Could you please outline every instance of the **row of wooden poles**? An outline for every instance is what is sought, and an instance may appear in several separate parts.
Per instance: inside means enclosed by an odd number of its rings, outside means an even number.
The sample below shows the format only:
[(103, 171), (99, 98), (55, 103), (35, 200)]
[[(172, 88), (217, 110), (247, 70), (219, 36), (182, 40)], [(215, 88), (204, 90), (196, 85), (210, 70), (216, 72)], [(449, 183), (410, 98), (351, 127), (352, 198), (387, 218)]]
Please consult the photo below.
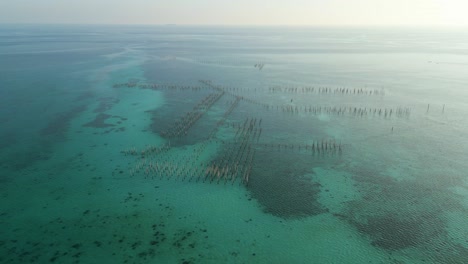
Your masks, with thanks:
[(300, 150), (310, 151), (313, 153), (341, 153), (343, 150), (343, 146), (341, 142), (337, 144), (335, 140), (321, 140), (319, 141), (313, 141), (312, 144), (297, 144), (275, 143), (268, 143), (256, 144), (256, 146), (265, 148), (281, 150), (297, 150), (302, 151)]
[[(385, 91), (383, 89), (379, 90), (377, 89), (357, 88), (331, 87), (314, 86), (294, 87), (270, 86), (267, 92), (274, 93), (304, 93), (348, 95), (385, 95)], [(203, 91), (213, 87), (212, 81), (208, 80), (200, 80), (200, 82), (204, 84), (204, 86), (173, 84), (140, 83), (136, 82), (132, 82), (118, 83), (113, 85), (114, 88), (122, 88), (120, 87), (134, 88), (158, 90), (166, 90), (189, 91)], [(227, 86), (216, 85), (216, 88), (225, 91), (243, 91), (250, 92), (252, 91), (257, 92), (266, 91), (260, 88), (243, 88)]]
[(226, 93), (227, 94), (240, 99), (240, 100), (248, 102), (255, 105), (261, 106), (266, 108), (270, 106), (269, 105), (243, 96), (235, 93), (231, 90), (229, 90), (222, 86), (213, 84), (214, 83), (210, 80), (199, 80), (199, 82), (208, 87), (217, 91)]
[(168, 151), (171, 147), (171, 146), (170, 142), (167, 143), (161, 146), (153, 146), (149, 145), (144, 148), (145, 149), (139, 150), (134, 147), (120, 151), (122, 153), (126, 156), (130, 155), (131, 156), (139, 156), (144, 157), (147, 155), (155, 155), (164, 153)]
[[(176, 84), (152, 83), (127, 82), (122, 83), (118, 83), (111, 86), (114, 88), (123, 88), (121, 87), (132, 88), (146, 89), (155, 90), (162, 90), (183, 91), (199, 91), (208, 90), (213, 87), (205, 86), (190, 85)], [(243, 88), (227, 86), (219, 86), (222, 90), (227, 91), (262, 91), (262, 89), (252, 88)], [(200, 80), (202, 83), (208, 80)]]
[(182, 180), (188, 179), (191, 180), (195, 178), (200, 178), (203, 173), (203, 164), (197, 165), (193, 163), (179, 162), (175, 162), (174, 159), (168, 160), (158, 161), (143, 159), (136, 164), (134, 168), (130, 170), (130, 175), (133, 176), (140, 174), (143, 174), (146, 179), (150, 178), (153, 179), (158, 178), (162, 179), (165, 177), (168, 179), (174, 178)]
[(213, 183), (219, 183), (224, 182), (224, 184), (230, 183), (233, 184), (240, 179), (239, 184), (248, 184), (249, 179), (251, 172), (254, 153), (249, 156), (249, 161), (247, 161), (250, 165), (247, 167), (242, 167), (235, 164), (231, 166), (229, 165), (221, 167), (215, 164), (206, 164), (200, 163), (196, 165), (191, 163), (171, 162), (163, 162), (143, 160), (138, 163), (134, 168), (130, 170), (130, 175), (133, 176), (143, 174), (146, 179), (161, 179), (165, 178), (169, 179), (173, 178), (177, 180)]
[[(239, 127), (234, 138), (234, 143), (225, 150), (224, 155), (212, 161), (207, 171), (210, 182), (216, 180), (217, 183), (224, 179), (224, 183), (229, 182), (233, 183), (238, 179), (240, 179), (240, 183), (246, 184), (247, 186), (251, 175), (252, 167), (255, 155), (255, 149), (251, 147), (255, 140), (258, 140), (261, 134), (261, 120), (257, 120), (256, 118), (247, 118), (244, 122), (242, 126)], [(234, 167), (234, 171), (230, 169)]]
[(270, 86), (268, 91), (272, 93), (278, 92), (287, 93), (299, 93), (326, 94), (349, 95), (386, 95), (383, 89), (379, 90), (379, 89), (358, 88), (358, 89), (354, 88), (336, 87), (335, 88), (331, 87), (325, 87), (319, 86), (317, 87), (311, 86), (295, 87), (279, 86)]
[(255, 66), (254, 67), (258, 69), (258, 70), (262, 70), (264, 68), (265, 64), (266, 63), (257, 63), (253, 65)]
[(238, 179), (240, 184), (248, 184), (252, 169), (252, 165), (255, 157), (255, 151), (251, 146), (251, 141), (255, 139), (259, 123), (254, 119), (250, 119), (245, 122), (241, 130), (236, 136), (234, 140), (236, 143), (234, 148), (229, 148), (222, 157), (212, 161), (207, 164), (201, 163), (197, 166), (200, 150), (194, 150), (194, 156), (184, 162), (178, 163), (171, 161), (143, 163), (139, 163), (131, 174), (137, 173), (144, 170), (145, 177), (158, 177), (162, 178), (165, 176), (169, 179), (174, 176), (176, 179), (200, 182), (199, 181), (219, 184), (221, 182), (234, 184)]
[[(169, 153), (157, 156), (147, 154), (158, 154), (164, 152), (168, 152), (170, 148), (170, 143), (161, 147), (149, 146), (140, 151), (135, 148), (122, 151), (125, 155), (139, 155), (141, 159), (130, 171), (130, 175), (133, 176), (140, 173), (144, 173), (145, 178), (165, 177), (169, 178), (173, 177), (184, 180), (209, 181), (210, 183), (216, 181), (218, 184), (222, 179), (226, 183), (230, 180), (233, 184), (237, 179), (241, 179), (240, 182), (247, 184), (250, 176), (254, 153), (250, 146), (246, 151), (247, 141), (247, 135), (253, 132), (256, 137), (258, 132), (252, 128), (257, 125), (257, 120), (245, 121), (242, 131), (237, 133), (243, 136), (244, 140), (241, 140), (236, 153), (242, 153), (235, 156), (229, 156), (229, 160), (236, 160), (236, 163), (222, 162), (213, 161), (208, 164), (199, 163), (198, 160), (212, 137), (214, 137), (220, 126), (223, 125), (226, 119), (239, 104), (241, 97), (235, 97), (228, 108), (217, 123), (215, 127), (211, 132), (208, 139), (194, 149), (191, 156), (184, 158), (178, 157), (182, 162), (176, 163)], [(185, 136), (188, 130), (196, 121), (200, 119), (205, 112), (224, 94), (224, 90), (217, 93), (208, 95), (196, 105), (192, 111), (188, 113), (174, 124), (170, 129), (161, 135), (168, 137), (173, 136)]]
[(242, 135), (244, 134), (246, 129), (249, 130), (253, 130), (252, 140), (256, 140), (258, 142), (262, 132), (262, 128), (260, 127), (262, 122), (262, 119), (259, 120), (258, 123), (256, 118), (252, 119), (251, 118), (249, 122), (247, 118), (242, 126), (239, 124), (238, 128), (235, 135), (235, 139), (238, 135)]
[(208, 90), (209, 88), (205, 86), (182, 85), (172, 84), (151, 84), (143, 83), (131, 82), (127, 82), (125, 83), (121, 83), (115, 84), (114, 83), (113, 88), (119, 88), (123, 87), (132, 88), (146, 89), (157, 90), (168, 90), (187, 91), (197, 91)]
[[(199, 59), (195, 59), (193, 60), (197, 63), (203, 64), (222, 65), (248, 65), (247, 62), (241, 62), (235, 61), (231, 63), (228, 63), (224, 61), (220, 60), (215, 60)], [(264, 67), (266, 63), (264, 62), (258, 62), (253, 64), (255, 68), (262, 68)]]
[[(200, 153), (200, 149), (194, 149), (192, 155), (184, 158), (177, 157), (181, 162), (175, 162), (174, 157), (169, 154), (157, 156), (144, 156), (142, 153), (146, 154), (156, 149), (161, 150), (165, 150), (169, 145), (157, 148), (153, 147), (147, 147), (143, 150), (130, 150), (130, 153), (141, 153), (140, 160), (130, 171), (130, 175), (133, 176), (143, 173), (146, 178), (175, 178), (179, 180), (198, 181), (213, 183), (215, 182), (218, 184), (222, 182), (234, 184), (239, 179), (239, 184), (243, 184), (247, 185), (252, 171), (252, 166), (255, 155), (255, 151), (252, 147), (252, 141), (257, 137), (258, 127), (260, 123), (255, 119), (248, 119), (237, 134), (234, 140), (237, 143), (227, 150), (223, 156), (206, 164), (198, 162)], [(203, 149), (207, 145), (201, 145)], [(158, 154), (162, 151), (156, 151)]]
[(368, 116), (389, 118), (393, 116), (399, 118), (408, 118), (411, 114), (411, 108), (405, 107), (383, 108), (352, 107), (342, 106), (316, 106), (308, 105), (310, 106), (287, 105), (272, 105), (238, 95), (229, 91), (224, 90), (223, 87), (213, 84), (212, 81), (206, 80), (200, 80), (201, 83), (216, 90), (220, 91), (239, 98), (244, 101), (260, 106), (267, 110), (276, 110), (288, 113), (306, 113), (316, 115), (324, 114), (339, 115), (348, 115), (362, 117), (368, 117)]
[[(213, 129), (209, 134), (208, 139), (203, 142), (203, 143), (198, 145), (193, 152), (194, 153), (182, 162), (184, 164), (190, 164), (195, 165), (198, 161), (201, 155), (206, 148), (209, 143), (215, 136), (220, 127), (223, 125), (227, 118), (238, 105), (240, 99), (236, 98), (231, 104), (231, 105), (222, 116), (218, 121)], [(211, 166), (212, 165), (200, 163), (200, 168), (206, 168), (204, 171), (197, 168), (194, 175), (193, 172), (189, 178), (189, 181), (195, 180), (198, 181), (203, 179), (203, 183), (204, 182), (211, 177), (221, 177), (221, 175), (226, 178), (231, 173), (238, 170), (238, 167), (228, 167), (221, 170), (220, 168)], [(184, 176), (181, 180), (185, 180), (188, 176)], [(212, 180), (209, 181), (212, 182)]]
[(220, 85), (216, 85), (210, 80), (199, 80), (199, 82), (205, 85), (219, 90), (228, 91), (236, 91), (257, 92), (267, 91), (270, 93), (292, 93), (303, 94), (307, 93), (314, 94), (326, 94), (349, 95), (385, 95), (385, 89), (354, 88), (339, 87), (319, 86), (302, 86), (298, 87), (280, 86), (277, 85), (268, 87), (268, 90), (260, 88), (244, 88), (228, 86)]
[(237, 107), (241, 99), (240, 97), (236, 97), (234, 101), (232, 101), (230, 106), (227, 111), (223, 114), (224, 119), (225, 118), (231, 114), (233, 110)]
[[(216, 178), (218, 183), (223, 178), (226, 183), (228, 179), (234, 182), (241, 170), (246, 179), (250, 173), (237, 165), (227, 166), (221, 168), (211, 163), (206, 164), (198, 162), (200, 157), (213, 137), (215, 136), (220, 126), (223, 125), (227, 118), (238, 105), (240, 98), (237, 98), (231, 102), (229, 107), (222, 116), (205, 141), (192, 150), (191, 155), (184, 157), (176, 157), (181, 161), (176, 163), (169, 151), (171, 145), (168, 143), (160, 147), (156, 146), (147, 146), (141, 150), (134, 148), (122, 151), (124, 155), (138, 156), (142, 159), (130, 170), (130, 175), (134, 176), (141, 173), (145, 174), (145, 178), (155, 178), (159, 177), (175, 178), (181, 180), (187, 180), (206, 181), (213, 182)], [(154, 155), (163, 153), (166, 155)], [(236, 177), (232, 174), (236, 172)]]
[[(302, 106), (284, 105), (282, 106), (276, 106), (276, 110), (289, 113), (302, 113), (321, 114), (344, 115), (350, 115), (363, 117), (366, 116), (376, 116), (388, 118), (395, 116), (401, 118), (406, 118), (410, 116), (411, 112), (411, 108), (398, 107), (394, 108), (384, 108), (350, 107), (346, 107), (342, 106), (338, 107), (334, 106)], [(270, 109), (270, 107), (267, 108)]]
[(144, 171), (146, 178), (151, 177), (151, 178), (158, 177), (162, 178), (167, 175), (168, 179), (173, 176), (177, 179), (184, 180), (188, 179), (189, 181), (196, 180), (197, 182), (201, 179), (206, 179), (206, 172), (203, 168), (207, 167), (207, 164), (199, 163), (200, 157), (207, 146), (216, 134), (220, 126), (224, 124), (225, 120), (238, 104), (236, 99), (229, 108), (218, 121), (206, 140), (200, 144), (198, 144), (196, 148), (192, 150), (192, 154), (188, 155), (183, 158), (177, 157), (181, 161), (176, 164), (174, 159), (169, 155), (162, 155), (156, 158), (156, 160), (149, 164)]
[(209, 108), (221, 98), (225, 94), (222, 92), (220, 93), (216, 93), (210, 94), (201, 100), (192, 110), (188, 112), (179, 120), (175, 122), (173, 126), (171, 126), (168, 130), (161, 132), (161, 136), (170, 138), (173, 137), (179, 137), (187, 135), (188, 130), (204, 115)]

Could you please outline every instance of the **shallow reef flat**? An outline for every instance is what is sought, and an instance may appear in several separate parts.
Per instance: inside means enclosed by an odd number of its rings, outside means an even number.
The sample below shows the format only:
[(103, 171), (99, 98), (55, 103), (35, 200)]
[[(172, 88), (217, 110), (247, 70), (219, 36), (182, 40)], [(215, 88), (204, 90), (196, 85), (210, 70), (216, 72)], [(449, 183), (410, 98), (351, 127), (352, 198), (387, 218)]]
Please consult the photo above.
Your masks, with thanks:
[[(346, 29), (323, 30), (304, 28), (288, 31), (284, 29), (198, 27), (129, 27), (117, 34), (116, 28), (82, 28), (87, 34), (77, 36), (82, 41), (70, 44), (66, 33), (75, 28), (51, 28), (54, 43), (64, 43), (60, 53), (36, 40), (40, 35), (33, 26), (24, 28), (31, 36), (24, 46), (6, 48), (0, 55), (0, 113), (0, 263), (466, 263), (468, 256), (468, 199), (466, 154), (468, 150), (468, 101), (465, 51), (454, 49), (460, 38), (444, 38), (446, 32), (436, 32), (432, 37), (415, 30), (411, 38), (404, 32)], [(430, 40), (451, 50), (445, 54), (422, 44)], [(384, 44), (389, 41), (399, 42), (392, 50)], [(362, 36), (358, 42), (349, 41), (351, 36)], [(329, 39), (335, 39), (336, 45), (325, 45)], [(5, 31), (11, 39), (21, 38)], [(99, 29), (100, 35), (90, 34)]]

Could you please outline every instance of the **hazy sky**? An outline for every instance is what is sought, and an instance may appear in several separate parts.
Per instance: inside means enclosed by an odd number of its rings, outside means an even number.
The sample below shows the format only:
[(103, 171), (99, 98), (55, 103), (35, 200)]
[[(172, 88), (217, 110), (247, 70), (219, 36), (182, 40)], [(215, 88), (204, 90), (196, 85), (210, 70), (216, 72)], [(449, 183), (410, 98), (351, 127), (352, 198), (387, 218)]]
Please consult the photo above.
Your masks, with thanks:
[(468, 26), (468, 0), (130, 0), (0, 0), (0, 23), (51, 23), (106, 24), (203, 24), (226, 25), (374, 25), (444, 25)]

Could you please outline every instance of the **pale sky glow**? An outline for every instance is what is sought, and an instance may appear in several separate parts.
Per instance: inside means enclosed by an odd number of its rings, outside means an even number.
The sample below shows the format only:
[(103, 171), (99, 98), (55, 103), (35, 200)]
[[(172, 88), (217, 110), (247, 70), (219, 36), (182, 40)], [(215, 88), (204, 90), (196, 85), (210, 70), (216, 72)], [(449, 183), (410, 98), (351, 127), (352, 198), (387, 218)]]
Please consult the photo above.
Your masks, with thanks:
[(0, 0), (0, 23), (62, 23), (85, 24), (170, 24), (209, 25), (280, 25), (355, 26), (359, 25), (368, 26), (407, 26), (468, 26), (468, 0), (130, 0)]

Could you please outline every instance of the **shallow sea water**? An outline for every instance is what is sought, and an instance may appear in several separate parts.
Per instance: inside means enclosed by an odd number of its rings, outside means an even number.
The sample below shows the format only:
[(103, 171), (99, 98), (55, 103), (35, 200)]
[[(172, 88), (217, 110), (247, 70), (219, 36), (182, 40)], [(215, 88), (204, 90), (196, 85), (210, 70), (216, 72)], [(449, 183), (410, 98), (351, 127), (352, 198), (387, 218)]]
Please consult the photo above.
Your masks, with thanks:
[(448, 29), (284, 28), (145, 26), (51, 26), (1, 25), (0, 31), (0, 263), (466, 263), (468, 259), (468, 187), (466, 158), (468, 151), (468, 32)]

